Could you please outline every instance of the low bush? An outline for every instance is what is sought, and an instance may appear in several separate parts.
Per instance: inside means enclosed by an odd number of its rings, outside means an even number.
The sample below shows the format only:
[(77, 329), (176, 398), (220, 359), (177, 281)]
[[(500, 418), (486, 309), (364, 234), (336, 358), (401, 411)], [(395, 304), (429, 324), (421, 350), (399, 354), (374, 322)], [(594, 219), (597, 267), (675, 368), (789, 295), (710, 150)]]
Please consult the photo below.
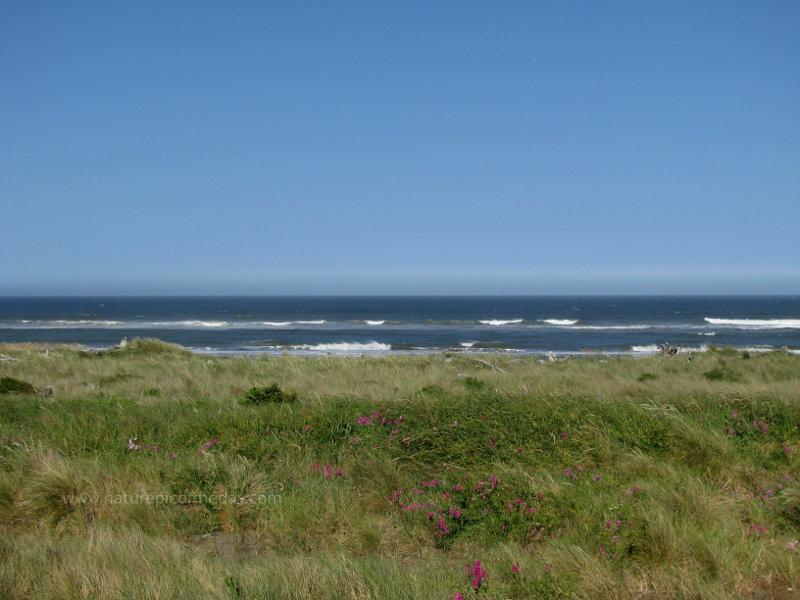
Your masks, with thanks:
[(294, 402), (297, 398), (297, 395), (293, 393), (287, 393), (280, 389), (277, 384), (273, 383), (268, 386), (260, 387), (253, 387), (245, 391), (241, 395), (241, 399), (243, 403), (248, 404), (260, 405), (264, 404)]
[(35, 388), (30, 383), (9, 377), (0, 377), (0, 394), (13, 393), (35, 393)]
[(722, 367), (718, 367), (705, 372), (704, 377), (710, 381), (742, 382), (743, 378), (742, 374), (727, 367), (723, 366)]

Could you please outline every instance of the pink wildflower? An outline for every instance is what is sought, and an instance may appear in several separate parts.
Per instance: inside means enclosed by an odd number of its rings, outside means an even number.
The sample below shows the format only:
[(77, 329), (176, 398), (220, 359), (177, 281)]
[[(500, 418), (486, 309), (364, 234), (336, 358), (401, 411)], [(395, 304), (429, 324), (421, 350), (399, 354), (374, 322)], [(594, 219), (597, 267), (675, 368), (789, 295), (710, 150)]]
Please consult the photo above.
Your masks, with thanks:
[(478, 590), (483, 585), (485, 585), (487, 574), (485, 570), (481, 568), (481, 562), (477, 559), (472, 567), (467, 564), (467, 575), (471, 580), (472, 589)]
[(446, 523), (444, 518), (440, 516), (437, 521), (436, 525), (437, 531), (436, 529), (435, 535), (446, 535), (449, 533), (449, 529), (447, 528)]

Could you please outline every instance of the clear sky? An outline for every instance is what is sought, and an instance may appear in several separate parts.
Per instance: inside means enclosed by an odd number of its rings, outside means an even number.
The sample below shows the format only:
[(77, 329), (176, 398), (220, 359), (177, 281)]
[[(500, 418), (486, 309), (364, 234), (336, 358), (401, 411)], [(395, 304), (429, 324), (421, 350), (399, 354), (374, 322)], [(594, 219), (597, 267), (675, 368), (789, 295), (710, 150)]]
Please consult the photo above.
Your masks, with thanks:
[(448, 1), (116, 2), (4, 1), (0, 13), (0, 294), (565, 293), (800, 293), (800, 1), (543, 2)]

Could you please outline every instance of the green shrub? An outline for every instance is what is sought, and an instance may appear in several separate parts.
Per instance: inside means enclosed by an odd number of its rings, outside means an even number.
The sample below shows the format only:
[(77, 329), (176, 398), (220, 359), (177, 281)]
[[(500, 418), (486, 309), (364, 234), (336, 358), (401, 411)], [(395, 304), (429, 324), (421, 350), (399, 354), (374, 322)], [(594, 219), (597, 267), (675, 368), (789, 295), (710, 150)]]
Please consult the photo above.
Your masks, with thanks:
[(462, 379), (462, 383), (470, 390), (476, 392), (480, 392), (487, 391), (490, 387), (488, 383), (479, 379), (474, 377), (469, 376)]
[(29, 383), (9, 377), (0, 377), (0, 394), (11, 393), (35, 393), (35, 387)]
[(277, 384), (273, 383), (268, 386), (262, 387), (253, 387), (245, 391), (241, 395), (242, 403), (259, 405), (264, 404), (294, 402), (298, 396), (294, 393), (287, 393), (280, 389)]
[(740, 382), (743, 380), (742, 374), (727, 367), (723, 366), (715, 368), (704, 373), (704, 376), (710, 381), (717, 381)]

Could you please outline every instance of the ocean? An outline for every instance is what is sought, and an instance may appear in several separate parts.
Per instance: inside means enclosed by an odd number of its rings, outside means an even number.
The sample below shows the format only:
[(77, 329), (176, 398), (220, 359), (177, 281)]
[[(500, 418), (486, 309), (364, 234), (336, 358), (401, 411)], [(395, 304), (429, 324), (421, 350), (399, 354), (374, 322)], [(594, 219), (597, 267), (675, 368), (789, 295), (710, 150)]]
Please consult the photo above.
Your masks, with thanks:
[(222, 354), (294, 353), (299, 354), (352, 353), (401, 353), (450, 351), (537, 354), (646, 354), (656, 352), (659, 344), (670, 343), (689, 351), (702, 351), (710, 344), (748, 349), (755, 351), (786, 347), (800, 353), (800, 296), (502, 296), (426, 296), (282, 297), (0, 297), (0, 342), (75, 343), (91, 348), (109, 347), (124, 337), (155, 337), (185, 346), (196, 352)]

